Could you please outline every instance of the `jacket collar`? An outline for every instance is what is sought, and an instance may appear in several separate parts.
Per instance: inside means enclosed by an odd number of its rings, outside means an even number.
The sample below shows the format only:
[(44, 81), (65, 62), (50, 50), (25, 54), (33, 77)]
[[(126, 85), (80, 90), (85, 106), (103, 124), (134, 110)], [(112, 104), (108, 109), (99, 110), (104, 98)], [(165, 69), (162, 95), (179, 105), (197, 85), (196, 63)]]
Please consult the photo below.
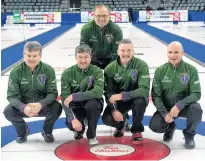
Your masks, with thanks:
[[(36, 70), (40, 70), (38, 69), (42, 66), (42, 62), (40, 60), (39, 64), (38, 64), (33, 72), (38, 71)], [(24, 62), (23, 61), (23, 66), (27, 68), (25, 69), (28, 69), (29, 72), (31, 72), (30, 67)]]
[(179, 68), (183, 65), (184, 61), (182, 60), (175, 66), (173, 66), (169, 61), (168, 63), (169, 67), (173, 69), (175, 69)]
[(110, 25), (111, 21), (110, 19), (108, 23), (108, 24), (103, 27), (102, 29), (98, 26), (94, 20), (93, 21), (94, 25), (98, 27), (96, 28), (100, 28), (98, 29), (102, 31), (104, 30)]
[(76, 63), (76, 68), (78, 72), (80, 72), (84, 73), (82, 72), (86, 73), (90, 70), (92, 65), (90, 63), (88, 67), (88, 68), (84, 70), (80, 68), (79, 67)]
[[(127, 66), (130, 66), (130, 63), (131, 65), (134, 60), (135, 59), (133, 55), (131, 59), (128, 63)], [(121, 66), (124, 66), (122, 65), (121, 65), (120, 61), (120, 57), (118, 55), (116, 62), (117, 60), (117, 64)]]

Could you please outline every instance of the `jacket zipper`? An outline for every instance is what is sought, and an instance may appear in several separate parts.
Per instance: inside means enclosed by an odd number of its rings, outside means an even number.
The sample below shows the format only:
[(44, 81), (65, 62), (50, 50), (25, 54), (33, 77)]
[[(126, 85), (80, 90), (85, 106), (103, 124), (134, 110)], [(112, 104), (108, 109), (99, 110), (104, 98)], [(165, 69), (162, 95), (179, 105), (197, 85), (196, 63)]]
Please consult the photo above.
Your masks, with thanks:
[(175, 85), (176, 77), (176, 67), (174, 67), (174, 74), (175, 72), (174, 77), (174, 91), (175, 103), (176, 105), (176, 83)]
[[(103, 44), (104, 40), (103, 42), (103, 35), (102, 37), (103, 33), (102, 35), (102, 29), (100, 33), (101, 33), (101, 45), (102, 43), (101, 50), (101, 54), (104, 54), (103, 53), (103, 48), (104, 42)], [(101, 56), (102, 56), (103, 55), (101, 55)]]
[(32, 78), (32, 99), (34, 104), (34, 94), (33, 96), (34, 90), (33, 92), (34, 87), (33, 80), (35, 70), (32, 75), (32, 72), (30, 71)]
[[(82, 75), (81, 76), (83, 80), (84, 76), (83, 78), (84, 74), (84, 71), (83, 70), (81, 71)], [(82, 84), (79, 85), (81, 85), (80, 89), (81, 87), (81, 91), (84, 91), (82, 89), (82, 87), (83, 89)], [(83, 106), (83, 101), (81, 101), (81, 106)]]

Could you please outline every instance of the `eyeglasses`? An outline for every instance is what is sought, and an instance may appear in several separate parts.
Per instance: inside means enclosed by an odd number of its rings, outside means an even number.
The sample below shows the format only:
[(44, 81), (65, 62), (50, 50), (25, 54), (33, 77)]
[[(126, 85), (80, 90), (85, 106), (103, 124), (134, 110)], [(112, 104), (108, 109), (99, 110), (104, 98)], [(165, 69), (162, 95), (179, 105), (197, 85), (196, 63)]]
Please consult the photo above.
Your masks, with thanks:
[(101, 17), (105, 19), (106, 17), (107, 19), (109, 15), (95, 15), (95, 17), (99, 19), (100, 17), (101, 19)]
[(83, 59), (88, 60), (92, 57), (88, 56), (85, 57), (77, 56), (77, 59), (81, 60), (85, 60)]

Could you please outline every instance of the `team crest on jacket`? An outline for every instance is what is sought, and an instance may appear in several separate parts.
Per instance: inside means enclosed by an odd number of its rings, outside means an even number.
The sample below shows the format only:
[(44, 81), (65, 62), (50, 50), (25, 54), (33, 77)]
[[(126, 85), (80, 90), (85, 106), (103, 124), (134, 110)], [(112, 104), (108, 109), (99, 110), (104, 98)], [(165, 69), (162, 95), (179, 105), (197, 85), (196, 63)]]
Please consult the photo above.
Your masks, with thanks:
[(40, 84), (45, 84), (47, 78), (46, 75), (40, 74), (38, 76), (38, 80)]
[(131, 78), (134, 80), (138, 79), (137, 78), (137, 71), (131, 71)]
[(187, 84), (189, 80), (189, 75), (186, 73), (182, 73), (181, 76), (181, 80), (183, 84)]
[(108, 43), (111, 43), (113, 40), (113, 35), (111, 34), (106, 34), (105, 36)]

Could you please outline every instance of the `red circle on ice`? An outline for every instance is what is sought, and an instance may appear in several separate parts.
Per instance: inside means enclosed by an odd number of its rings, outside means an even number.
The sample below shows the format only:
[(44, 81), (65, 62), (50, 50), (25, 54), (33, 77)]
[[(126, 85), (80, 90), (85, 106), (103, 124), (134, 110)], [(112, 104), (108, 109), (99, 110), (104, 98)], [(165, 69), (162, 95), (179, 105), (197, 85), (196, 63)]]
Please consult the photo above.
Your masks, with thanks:
[(94, 146), (90, 146), (88, 143), (88, 139), (85, 138), (80, 140), (73, 140), (65, 143), (59, 146), (55, 149), (55, 153), (57, 157), (63, 160), (160, 160), (164, 158), (169, 155), (170, 151), (169, 147), (168, 146), (157, 141), (145, 138), (144, 139), (140, 144), (133, 144), (131, 140), (131, 136), (125, 136), (120, 138), (116, 138), (112, 136), (100, 136), (96, 138), (98, 138), (99, 144)]

